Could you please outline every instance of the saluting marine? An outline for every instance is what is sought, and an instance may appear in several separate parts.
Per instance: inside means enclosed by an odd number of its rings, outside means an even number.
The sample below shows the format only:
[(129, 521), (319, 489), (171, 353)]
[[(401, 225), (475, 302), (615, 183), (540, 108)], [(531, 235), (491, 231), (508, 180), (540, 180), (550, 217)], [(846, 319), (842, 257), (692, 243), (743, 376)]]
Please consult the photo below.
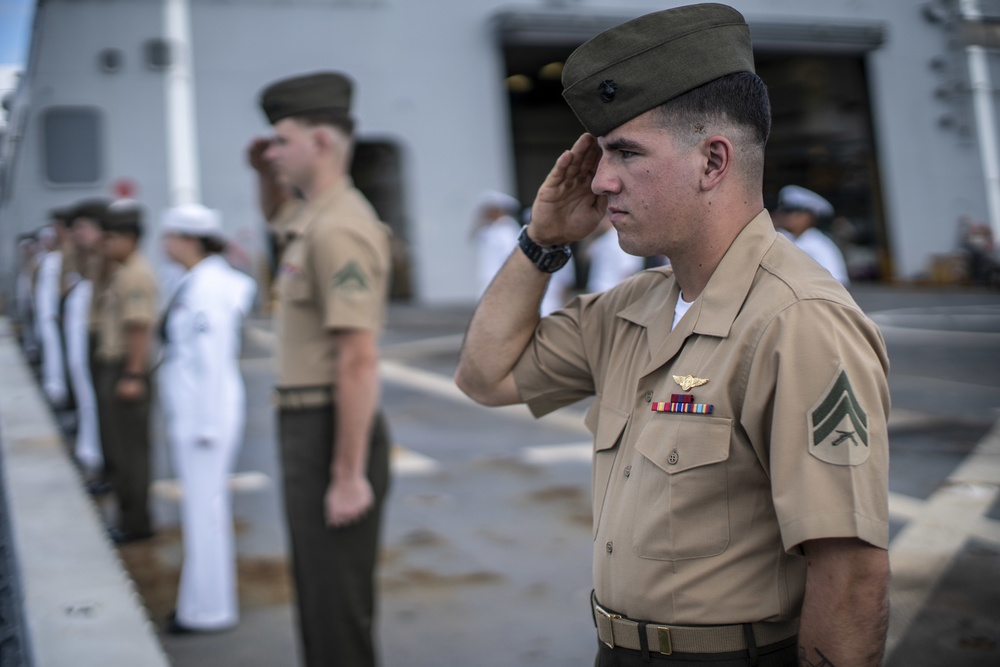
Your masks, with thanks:
[[(587, 131), (556, 163), (535, 198), (531, 222), (475, 312), (462, 350), (456, 381), (473, 398), (490, 406), (525, 402), (537, 417), (589, 396), (596, 398), (585, 419), (594, 436), (593, 493), (593, 615), (597, 628), (597, 667), (682, 664), (706, 667), (830, 665), (873, 667), (881, 663), (888, 623), (888, 359), (881, 333), (831, 275), (776, 232), (762, 201), (764, 150), (771, 123), (767, 89), (755, 73), (749, 28), (739, 12), (722, 4), (703, 4), (655, 12), (605, 31), (575, 50), (563, 68), (564, 96)], [(665, 255), (672, 265), (642, 272), (603, 293), (583, 295), (545, 319), (537, 314), (549, 273), (565, 262), (568, 245), (589, 235), (606, 216), (615, 227), (623, 249), (632, 254)]]

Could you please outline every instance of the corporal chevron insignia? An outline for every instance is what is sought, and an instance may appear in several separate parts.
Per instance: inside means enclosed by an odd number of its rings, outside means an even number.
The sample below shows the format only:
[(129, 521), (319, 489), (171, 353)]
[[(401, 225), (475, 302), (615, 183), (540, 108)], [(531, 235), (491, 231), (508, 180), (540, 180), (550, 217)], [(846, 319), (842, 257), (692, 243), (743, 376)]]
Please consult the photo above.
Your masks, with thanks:
[(812, 408), (809, 417), (810, 441), (809, 452), (818, 458), (826, 462), (839, 465), (856, 465), (865, 461), (870, 453), (868, 442), (868, 418), (858, 401), (845, 370), (840, 367), (835, 378), (821, 400)]
[(356, 261), (351, 260), (339, 271), (333, 277), (333, 288), (351, 294), (356, 294), (367, 292), (369, 288), (368, 283), (368, 278)]

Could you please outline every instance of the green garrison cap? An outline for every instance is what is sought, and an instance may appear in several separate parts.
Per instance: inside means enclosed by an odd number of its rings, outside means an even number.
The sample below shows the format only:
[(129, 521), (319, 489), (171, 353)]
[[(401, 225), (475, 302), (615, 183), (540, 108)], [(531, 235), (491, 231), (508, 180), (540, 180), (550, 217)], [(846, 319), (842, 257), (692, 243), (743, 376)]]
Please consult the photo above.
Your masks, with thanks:
[(699, 86), (726, 75), (743, 71), (754, 72), (752, 48), (748, 26), (740, 13), (731, 7), (719, 4), (699, 4), (650, 13), (605, 31), (580, 46), (566, 61), (563, 72), (564, 97), (587, 131), (594, 136), (603, 136), (615, 128), (651, 109)]
[(59, 221), (65, 223), (69, 221), (72, 217), (73, 211), (74, 210), (72, 206), (65, 206), (51, 209), (49, 212), (49, 218), (54, 221)]
[(274, 124), (285, 118), (310, 114), (325, 114), (349, 119), (353, 84), (351, 79), (342, 73), (334, 72), (318, 72), (311, 74), (277, 81), (266, 87), (260, 95), (260, 104), (270, 123)]
[(89, 199), (78, 202), (70, 211), (70, 221), (71, 225), (77, 218), (87, 218), (99, 223), (109, 204), (108, 200), (96, 198), (98, 199)]
[(142, 230), (142, 214), (140, 205), (135, 200), (121, 199), (113, 202), (107, 206), (101, 217), (101, 225), (104, 231), (110, 232), (131, 233), (141, 236)]

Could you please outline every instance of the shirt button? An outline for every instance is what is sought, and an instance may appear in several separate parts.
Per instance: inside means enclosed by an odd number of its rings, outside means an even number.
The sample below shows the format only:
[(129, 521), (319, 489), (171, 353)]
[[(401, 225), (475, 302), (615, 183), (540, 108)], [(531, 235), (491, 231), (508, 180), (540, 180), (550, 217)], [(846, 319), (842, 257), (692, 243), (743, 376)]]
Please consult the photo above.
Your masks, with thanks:
[(679, 460), (679, 456), (677, 450), (672, 450), (668, 456), (668, 463), (671, 465), (676, 465)]
[(613, 552), (613, 542), (609, 541), (606, 545), (606, 549), (609, 554)]
[(645, 401), (649, 404), (652, 400), (652, 396), (653, 396), (652, 392), (648, 392), (645, 396)]
[(624, 474), (627, 479), (630, 475), (631, 467), (629, 464), (624, 470)]

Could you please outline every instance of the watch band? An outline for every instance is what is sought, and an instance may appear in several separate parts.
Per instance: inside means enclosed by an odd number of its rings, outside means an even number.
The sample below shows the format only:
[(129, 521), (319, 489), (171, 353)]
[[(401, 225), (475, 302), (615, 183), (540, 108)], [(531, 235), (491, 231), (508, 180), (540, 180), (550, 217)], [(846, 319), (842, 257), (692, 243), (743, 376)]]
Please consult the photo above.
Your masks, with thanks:
[(532, 263), (541, 271), (547, 273), (553, 273), (563, 267), (573, 254), (567, 245), (542, 246), (534, 242), (527, 234), (527, 226), (523, 226), (518, 236), (518, 246)]

